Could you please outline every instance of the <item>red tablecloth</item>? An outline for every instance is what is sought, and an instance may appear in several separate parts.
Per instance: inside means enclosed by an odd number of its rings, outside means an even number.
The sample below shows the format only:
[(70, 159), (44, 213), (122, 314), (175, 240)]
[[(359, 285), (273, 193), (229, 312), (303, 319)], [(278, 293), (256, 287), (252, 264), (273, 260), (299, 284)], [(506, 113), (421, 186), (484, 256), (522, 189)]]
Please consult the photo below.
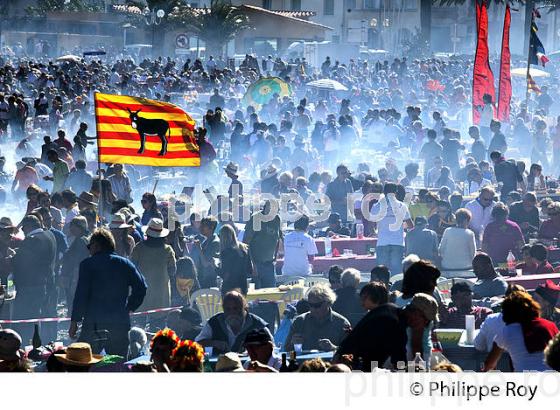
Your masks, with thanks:
[[(338, 257), (333, 257), (319, 256), (315, 257), (313, 264), (313, 273), (318, 274), (327, 273), (331, 266), (338, 265), (344, 269), (349, 268), (354, 268), (362, 272), (370, 272), (372, 268), (376, 266), (376, 257), (367, 255), (358, 255), (351, 257), (342, 256)], [(280, 275), (283, 263), (283, 259), (279, 259), (276, 264), (277, 272)]]
[[(337, 248), (341, 255), (345, 249), (351, 249), (355, 255), (369, 255), (369, 248), (375, 248), (377, 243), (377, 238), (364, 237), (363, 239), (351, 238), (341, 238), (331, 239), (332, 249)], [(316, 238), (315, 241), (318, 251), (318, 255), (323, 256), (325, 255), (325, 238)]]
[(538, 285), (543, 284), (547, 280), (551, 280), (557, 284), (560, 282), (560, 273), (550, 273), (548, 274), (532, 275), (514, 276), (510, 277), (506, 277), (505, 280), (509, 283), (517, 284), (523, 286), (526, 290), (531, 290), (535, 289)]

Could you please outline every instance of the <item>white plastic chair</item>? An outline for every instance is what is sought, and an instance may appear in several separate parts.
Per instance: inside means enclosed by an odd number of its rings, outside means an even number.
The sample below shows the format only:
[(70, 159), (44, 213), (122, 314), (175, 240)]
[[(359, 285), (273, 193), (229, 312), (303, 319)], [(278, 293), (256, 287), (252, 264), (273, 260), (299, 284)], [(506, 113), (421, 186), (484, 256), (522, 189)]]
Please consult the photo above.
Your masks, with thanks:
[(437, 288), (439, 291), (443, 301), (447, 302), (451, 300), (451, 288), (454, 284), (454, 280), (452, 279), (443, 279), (443, 280), (437, 282)]
[(222, 306), (222, 299), (221, 292), (216, 288), (210, 288), (206, 289), (200, 289), (192, 293), (191, 298), (191, 302), (196, 304), (196, 306), (201, 316), (203, 323), (206, 323), (208, 319), (209, 319), (216, 314), (223, 311)]
[(330, 283), (328, 279), (323, 277), (306, 277), (304, 280), (304, 287), (311, 287), (318, 284), (325, 284), (329, 285)]
[(284, 276), (282, 277), (277, 277), (276, 281), (278, 286), (281, 285), (298, 285), (305, 280), (305, 278), (300, 276)]
[(286, 304), (298, 301), (304, 298), (305, 290), (305, 288), (296, 286), (290, 289), (283, 295), (282, 294), (282, 299), (285, 303)]

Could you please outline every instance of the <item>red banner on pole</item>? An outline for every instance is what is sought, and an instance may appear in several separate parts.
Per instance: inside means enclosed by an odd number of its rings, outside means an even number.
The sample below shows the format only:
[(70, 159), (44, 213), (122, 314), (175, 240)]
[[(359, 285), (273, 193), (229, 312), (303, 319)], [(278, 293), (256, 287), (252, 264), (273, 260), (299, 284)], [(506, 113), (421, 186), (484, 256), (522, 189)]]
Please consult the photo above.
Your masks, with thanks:
[(477, 23), (477, 47), (475, 57), (473, 75), (473, 93), (472, 97), (473, 113), (473, 124), (479, 124), (480, 120), (480, 114), (484, 106), (483, 97), (486, 93), (492, 96), (492, 102), (495, 103), (494, 77), (489, 62), (488, 31), (488, 19), (487, 6), (485, 0), (475, 0)]
[(510, 106), (512, 94), (511, 75), (510, 69), (511, 67), (511, 56), (509, 40), (510, 38), (511, 14), (510, 6), (507, 4), (505, 14), (502, 41), (500, 71), (498, 105), (498, 119), (503, 122), (509, 122), (510, 116)]

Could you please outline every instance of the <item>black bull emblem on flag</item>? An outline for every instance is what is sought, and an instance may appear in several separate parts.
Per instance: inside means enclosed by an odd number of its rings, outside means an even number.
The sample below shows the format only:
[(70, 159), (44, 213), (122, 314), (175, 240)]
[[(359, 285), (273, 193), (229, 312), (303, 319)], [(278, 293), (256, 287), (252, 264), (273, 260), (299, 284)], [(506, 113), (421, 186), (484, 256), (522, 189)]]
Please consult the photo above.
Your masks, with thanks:
[(163, 157), (167, 152), (168, 139), (171, 135), (170, 124), (166, 121), (161, 119), (151, 119), (143, 118), (138, 115), (141, 110), (134, 111), (134, 112), (127, 108), (130, 115), (131, 125), (138, 133), (140, 137), (140, 147), (137, 154), (144, 154), (146, 135), (157, 135), (161, 141), (161, 149), (158, 155)]

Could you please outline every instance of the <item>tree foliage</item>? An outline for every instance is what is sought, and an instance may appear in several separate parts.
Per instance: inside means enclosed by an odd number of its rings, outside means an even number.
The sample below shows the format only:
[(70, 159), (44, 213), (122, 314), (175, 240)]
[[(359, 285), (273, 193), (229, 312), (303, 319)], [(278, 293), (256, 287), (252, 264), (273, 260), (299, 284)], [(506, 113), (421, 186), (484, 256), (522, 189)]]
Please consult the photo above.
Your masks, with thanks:
[(102, 1), (82, 0), (38, 0), (36, 5), (27, 7), (26, 12), (31, 15), (42, 16), (46, 15), (49, 12), (99, 12), (104, 10), (104, 6)]
[(206, 7), (203, 11), (183, 5), (174, 8), (169, 17), (176, 25), (182, 28), (187, 32), (195, 35), (205, 42), (208, 55), (216, 53), (221, 56), (224, 46), (242, 31), (252, 27), (248, 17), (240, 8), (231, 5), (230, 3), (223, 0), (211, 0), (210, 7)]

